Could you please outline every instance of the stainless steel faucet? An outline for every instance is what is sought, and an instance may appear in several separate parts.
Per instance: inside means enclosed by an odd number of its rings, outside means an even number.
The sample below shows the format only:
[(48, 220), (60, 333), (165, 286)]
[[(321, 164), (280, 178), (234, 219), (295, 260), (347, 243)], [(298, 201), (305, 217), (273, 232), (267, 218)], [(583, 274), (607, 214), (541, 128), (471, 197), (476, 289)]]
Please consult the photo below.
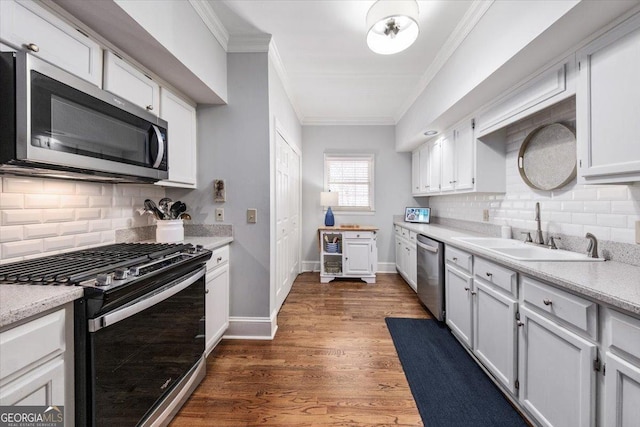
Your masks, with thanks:
[(537, 244), (544, 245), (544, 240), (541, 228), (540, 213), (540, 206), (539, 202), (536, 202), (535, 209), (535, 220), (537, 224), (537, 229), (534, 237), (533, 242)]
[(598, 244), (597, 239), (594, 235), (590, 233), (586, 233), (586, 237), (589, 241), (589, 243), (587, 249), (587, 256), (593, 258), (598, 258)]

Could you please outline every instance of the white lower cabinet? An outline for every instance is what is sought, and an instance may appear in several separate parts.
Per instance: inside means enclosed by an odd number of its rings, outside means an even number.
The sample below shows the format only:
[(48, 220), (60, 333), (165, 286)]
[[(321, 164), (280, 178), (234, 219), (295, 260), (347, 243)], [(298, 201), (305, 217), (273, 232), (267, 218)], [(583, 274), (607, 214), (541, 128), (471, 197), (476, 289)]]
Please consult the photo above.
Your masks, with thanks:
[(320, 261), (321, 266), (320, 277), (321, 283), (327, 283), (336, 278), (359, 278), (368, 283), (375, 283), (376, 279), (377, 261), (376, 231), (347, 231), (337, 228), (319, 228), (319, 236), (321, 247)]
[(507, 387), (511, 393), (516, 393), (517, 366), (517, 339), (516, 324), (517, 300), (498, 291), (476, 279), (474, 283), (475, 290), (474, 301), (474, 313), (473, 352), (489, 371), (493, 373), (495, 377)]
[(640, 419), (640, 319), (622, 314), (613, 310), (603, 310), (602, 318), (604, 365), (604, 386), (600, 394), (601, 404), (599, 408), (603, 415), (600, 419), (600, 424), (607, 427), (628, 427), (637, 426)]
[(396, 254), (396, 268), (403, 278), (415, 292), (417, 289), (417, 233), (396, 225), (394, 228), (395, 230)]
[(65, 426), (74, 426), (74, 394), (73, 303), (70, 303), (57, 310), (43, 315), (36, 316), (24, 323), (4, 328), (0, 333), (0, 405), (4, 406), (47, 405), (64, 406)]
[(593, 367), (597, 354), (597, 345), (562, 327), (557, 323), (525, 307), (520, 307), (520, 318), (519, 368), (520, 402), (544, 426), (566, 427), (595, 426), (595, 396), (596, 372)]
[(452, 331), (467, 347), (472, 348), (473, 331), (472, 326), (473, 294), (473, 278), (469, 275), (449, 265), (445, 265), (445, 291), (446, 313), (446, 324), (450, 327)]
[(205, 335), (206, 339), (205, 352), (207, 356), (221, 340), (229, 325), (229, 285), (230, 281), (229, 272), (229, 247), (225, 246), (213, 251), (212, 257), (207, 263), (207, 270), (205, 294)]

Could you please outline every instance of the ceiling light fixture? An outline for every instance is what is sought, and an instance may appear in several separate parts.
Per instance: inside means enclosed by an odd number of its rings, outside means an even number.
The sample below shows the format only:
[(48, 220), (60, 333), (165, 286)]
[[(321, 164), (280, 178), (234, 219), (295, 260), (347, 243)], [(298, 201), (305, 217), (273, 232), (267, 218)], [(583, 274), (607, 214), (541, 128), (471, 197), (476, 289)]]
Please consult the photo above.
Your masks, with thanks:
[(435, 130), (428, 130), (424, 132), (424, 135), (427, 136), (432, 136), (437, 134), (439, 132)]
[(367, 14), (366, 22), (368, 30), (367, 39), (367, 45), (373, 52), (386, 55), (400, 52), (412, 45), (417, 38), (419, 32), (418, 21), (419, 9), (416, 0), (378, 0), (372, 5)]

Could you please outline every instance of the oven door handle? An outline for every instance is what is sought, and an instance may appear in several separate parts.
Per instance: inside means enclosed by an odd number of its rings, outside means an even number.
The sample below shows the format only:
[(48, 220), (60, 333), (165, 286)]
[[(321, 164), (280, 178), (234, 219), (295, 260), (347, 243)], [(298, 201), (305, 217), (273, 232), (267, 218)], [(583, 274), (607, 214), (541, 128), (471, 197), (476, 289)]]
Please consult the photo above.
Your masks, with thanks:
[(190, 286), (205, 275), (206, 271), (206, 267), (202, 267), (193, 274), (184, 279), (179, 279), (167, 285), (159, 292), (139, 300), (133, 304), (129, 305), (110, 313), (104, 315), (95, 319), (89, 319), (88, 324), (89, 332), (95, 332), (101, 329), (109, 326), (143, 311), (150, 307), (167, 299)]

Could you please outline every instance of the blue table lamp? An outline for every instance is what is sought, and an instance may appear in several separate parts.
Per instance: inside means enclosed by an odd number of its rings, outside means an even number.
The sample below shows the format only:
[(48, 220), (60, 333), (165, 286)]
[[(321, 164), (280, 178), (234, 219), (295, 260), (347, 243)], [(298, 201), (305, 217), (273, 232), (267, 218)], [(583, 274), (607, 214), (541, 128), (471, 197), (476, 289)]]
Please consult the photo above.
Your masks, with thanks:
[(339, 199), (339, 192), (321, 192), (321, 206), (327, 207), (325, 218), (325, 226), (335, 226), (335, 221), (333, 213), (330, 206), (334, 206), (338, 205)]

